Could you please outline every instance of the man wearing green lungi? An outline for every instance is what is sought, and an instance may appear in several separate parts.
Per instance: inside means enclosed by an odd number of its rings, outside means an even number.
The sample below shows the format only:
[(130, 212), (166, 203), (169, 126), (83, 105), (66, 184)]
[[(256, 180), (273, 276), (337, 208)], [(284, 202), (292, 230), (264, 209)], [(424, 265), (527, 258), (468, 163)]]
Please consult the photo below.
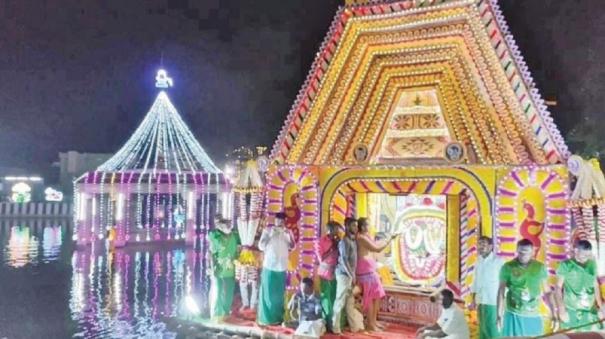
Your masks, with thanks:
[(209, 233), (208, 237), (212, 263), (212, 282), (210, 295), (211, 297), (211, 316), (218, 321), (230, 314), (233, 300), (235, 281), (235, 265), (234, 261), (238, 255), (239, 236), (233, 232), (230, 221), (221, 219), (216, 223), (216, 228)]
[[(596, 262), (592, 258), (592, 246), (590, 242), (586, 240), (580, 240), (575, 243), (573, 255), (573, 258), (561, 262), (557, 270), (557, 286), (556, 293), (560, 319), (562, 322), (562, 328), (566, 329), (573, 328), (599, 320), (599, 308), (605, 318), (605, 308), (602, 307), (602, 303), (597, 276)], [(597, 323), (576, 329), (577, 332), (592, 331), (596, 331), (602, 329), (602, 325)]]
[(497, 338), (501, 336), (496, 323), (497, 317), (497, 302), (500, 271), (505, 261), (496, 255), (493, 250), (493, 243), (492, 238), (485, 236), (481, 236), (478, 242), (478, 249), (479, 257), (476, 266), (474, 279), (471, 286), (472, 300), (469, 309), (477, 309), (479, 326), (479, 338), (484, 339)]
[(284, 228), (284, 222), (286, 215), (283, 213), (277, 213), (275, 217), (275, 225), (264, 229), (259, 242), (259, 249), (264, 252), (263, 265), (261, 275), (261, 285), (259, 293), (259, 303), (257, 317), (257, 323), (261, 325), (271, 325), (282, 324), (285, 310), (284, 305), (284, 298), (286, 283), (286, 274), (288, 263), (289, 251), (294, 245), (294, 240), (292, 235), (288, 230)]
[[(554, 307), (555, 303), (547, 281), (548, 274), (545, 265), (533, 259), (534, 255), (534, 247), (532, 242), (526, 238), (517, 242), (517, 254), (516, 258), (504, 264), (500, 272), (500, 284), (498, 292), (498, 304), (497, 327), (502, 330), (502, 336), (538, 336), (544, 334), (543, 320), (539, 312), (540, 301), (544, 293), (548, 295), (550, 303)], [(551, 312), (553, 324), (556, 324), (555, 312)]]

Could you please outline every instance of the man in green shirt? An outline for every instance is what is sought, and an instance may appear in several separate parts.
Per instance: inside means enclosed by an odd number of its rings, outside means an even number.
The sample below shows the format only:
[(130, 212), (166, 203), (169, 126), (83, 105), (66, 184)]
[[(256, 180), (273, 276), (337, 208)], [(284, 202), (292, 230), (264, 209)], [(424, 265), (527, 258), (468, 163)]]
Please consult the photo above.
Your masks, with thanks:
[[(502, 335), (506, 337), (511, 336), (538, 336), (544, 334), (543, 321), (539, 311), (540, 301), (544, 293), (550, 298), (550, 305), (555, 305), (547, 280), (548, 275), (545, 265), (533, 259), (534, 255), (534, 247), (532, 242), (526, 238), (517, 242), (517, 254), (516, 258), (504, 264), (500, 272), (500, 283), (497, 304), (498, 308), (497, 323), (498, 329), (502, 329)], [(554, 315), (555, 311), (550, 313)]]
[(211, 304), (212, 309), (211, 314), (214, 319), (220, 320), (230, 314), (233, 300), (235, 281), (235, 265), (234, 261), (238, 255), (239, 236), (232, 232), (232, 228), (229, 220), (220, 219), (216, 224), (216, 228), (209, 233), (208, 237), (212, 263), (212, 267)]
[[(592, 255), (592, 246), (590, 242), (586, 240), (580, 240), (575, 243), (573, 255), (573, 258), (561, 262), (557, 270), (557, 286), (556, 293), (559, 312), (559, 316), (562, 322), (562, 327), (566, 329), (573, 328), (599, 320), (599, 308), (605, 318), (605, 308), (602, 307), (599, 285), (597, 281), (597, 270), (595, 260), (591, 259)], [(581, 327), (575, 330), (579, 332), (599, 330), (603, 328), (599, 323)]]

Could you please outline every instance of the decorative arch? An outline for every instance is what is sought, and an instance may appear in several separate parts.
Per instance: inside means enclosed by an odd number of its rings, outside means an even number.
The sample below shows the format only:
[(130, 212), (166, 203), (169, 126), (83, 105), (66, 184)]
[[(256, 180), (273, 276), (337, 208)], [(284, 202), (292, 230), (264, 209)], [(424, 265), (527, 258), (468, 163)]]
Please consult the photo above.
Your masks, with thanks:
[[(423, 168), (409, 167), (375, 167), (371, 168), (357, 167), (344, 168), (330, 175), (325, 180), (321, 194), (321, 215), (320, 222), (324, 224), (330, 217), (330, 203), (334, 198), (339, 188), (345, 184), (352, 181), (383, 182), (391, 181), (400, 182), (406, 182), (406, 185), (411, 185), (416, 181), (421, 183), (416, 183), (414, 190), (426, 189), (432, 180), (441, 182), (449, 180), (454, 182), (456, 186), (466, 188), (476, 200), (479, 216), (482, 222), (482, 232), (491, 236), (492, 230), (491, 212), (493, 203), (491, 198), (492, 194), (489, 183), (493, 170), (488, 168), (478, 168), (470, 169), (463, 166), (458, 167), (427, 167)], [(392, 189), (395, 194), (396, 185), (383, 187), (387, 190)], [(438, 189), (446, 184), (438, 184), (434, 189)], [(379, 185), (374, 184), (367, 189), (373, 189)], [(398, 188), (404, 189), (401, 183)], [(398, 193), (405, 193), (404, 190)]]
[(511, 170), (499, 181), (496, 199), (496, 245), (501, 256), (514, 257), (516, 241), (523, 237), (528, 238), (534, 242), (539, 244), (541, 248), (538, 254), (538, 259), (545, 261), (552, 278), (555, 273), (556, 264), (567, 257), (567, 253), (571, 236), (571, 228), (567, 203), (569, 196), (569, 188), (566, 174), (562, 173), (551, 167), (524, 167)]
[[(459, 195), (460, 199), (460, 225), (459, 236), (460, 242), (455, 255), (460, 257), (460, 267), (447, 267), (459, 272), (459, 280), (462, 296), (468, 296), (473, 277), (474, 266), (476, 261), (476, 249), (477, 237), (482, 233), (491, 233), (491, 209), (492, 203), (490, 191), (478, 174), (464, 167), (455, 168), (449, 167), (421, 168), (387, 167), (370, 169), (364, 168), (349, 168), (336, 172), (328, 178), (321, 193), (322, 210), (321, 217), (321, 224), (334, 217), (342, 217), (343, 211), (351, 210), (346, 207), (347, 199), (342, 198), (351, 192), (365, 193), (434, 194)], [(484, 232), (479, 228), (483, 227)]]
[(291, 252), (288, 273), (289, 280), (288, 289), (295, 289), (302, 278), (313, 275), (316, 264), (316, 246), (320, 234), (318, 218), (318, 182), (317, 177), (309, 167), (297, 166), (281, 166), (269, 171), (267, 179), (267, 213), (273, 215), (290, 207), (287, 203), (293, 194), (298, 194), (300, 203), (298, 207), (299, 216), (298, 225), (300, 231), (295, 250)]

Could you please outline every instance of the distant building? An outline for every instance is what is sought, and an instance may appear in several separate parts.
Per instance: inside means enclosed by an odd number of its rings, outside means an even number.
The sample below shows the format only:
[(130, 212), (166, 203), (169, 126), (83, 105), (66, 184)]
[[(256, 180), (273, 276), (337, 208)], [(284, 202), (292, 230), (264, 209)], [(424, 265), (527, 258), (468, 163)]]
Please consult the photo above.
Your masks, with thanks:
[(71, 196), (73, 191), (73, 180), (88, 171), (95, 170), (100, 165), (110, 158), (113, 154), (95, 153), (80, 153), (76, 151), (60, 152), (59, 155), (59, 161), (55, 163), (55, 166), (59, 167), (59, 178), (60, 188), (66, 195)]

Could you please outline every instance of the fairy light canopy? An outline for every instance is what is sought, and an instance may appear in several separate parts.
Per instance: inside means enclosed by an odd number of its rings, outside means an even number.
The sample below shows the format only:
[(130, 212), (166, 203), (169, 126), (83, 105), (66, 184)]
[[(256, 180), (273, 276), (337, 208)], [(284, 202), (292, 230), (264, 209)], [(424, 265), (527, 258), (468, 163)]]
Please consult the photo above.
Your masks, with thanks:
[(81, 245), (86, 245), (105, 238), (107, 231), (115, 231), (111, 240), (118, 248), (132, 242), (145, 242), (184, 241), (189, 245), (195, 245), (200, 229), (211, 227), (215, 215), (219, 209), (229, 211), (231, 207), (231, 184), (210, 158), (189, 129), (170, 100), (167, 92), (175, 84), (165, 70), (159, 70), (155, 79), (155, 86), (159, 92), (154, 102), (141, 123), (131, 136), (117, 153), (94, 171), (85, 173), (74, 181), (74, 196), (76, 233), (73, 238)]
[(135, 172), (172, 172), (176, 173), (187, 172), (203, 172), (211, 174), (218, 174), (222, 171), (216, 166), (196, 139), (181, 117), (165, 90), (173, 86), (173, 79), (170, 78), (165, 70), (161, 69), (157, 73), (155, 86), (160, 90), (153, 104), (142, 122), (129, 139), (117, 153), (98, 168), (97, 171), (110, 172), (130, 171)]

